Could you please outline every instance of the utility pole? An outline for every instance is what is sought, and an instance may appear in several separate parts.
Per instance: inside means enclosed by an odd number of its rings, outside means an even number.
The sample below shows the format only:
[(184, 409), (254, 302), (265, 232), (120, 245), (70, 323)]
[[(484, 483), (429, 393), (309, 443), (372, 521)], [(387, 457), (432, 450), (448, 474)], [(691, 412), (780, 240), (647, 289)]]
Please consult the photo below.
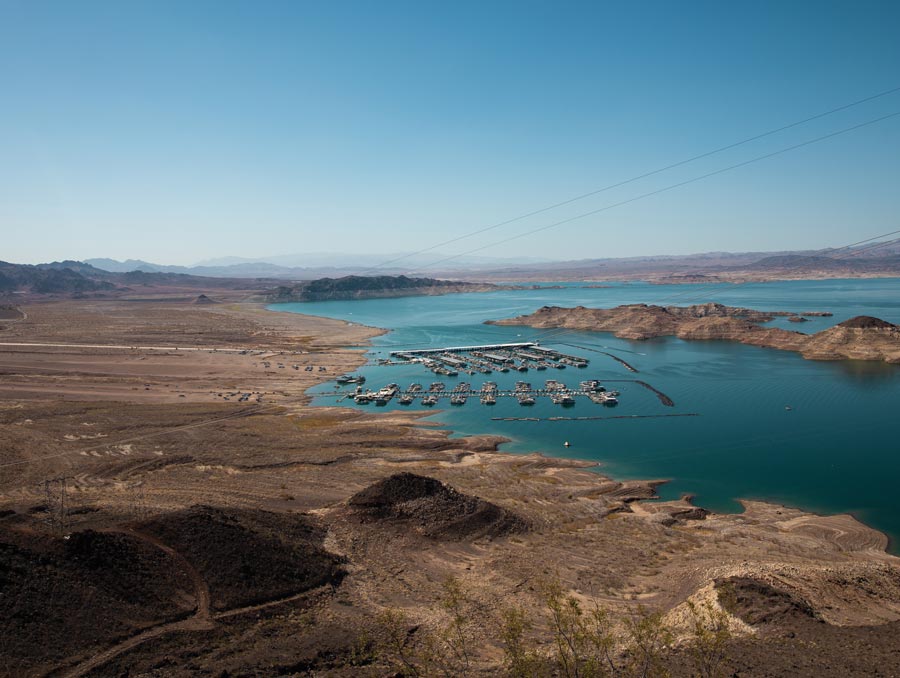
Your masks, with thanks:
[(133, 518), (142, 519), (146, 517), (148, 513), (145, 486), (142, 480), (130, 487), (131, 493), (131, 511)]
[(65, 534), (68, 527), (68, 511), (67, 482), (70, 476), (62, 476), (44, 480), (44, 489), (47, 501), (48, 523), (51, 529), (59, 534)]

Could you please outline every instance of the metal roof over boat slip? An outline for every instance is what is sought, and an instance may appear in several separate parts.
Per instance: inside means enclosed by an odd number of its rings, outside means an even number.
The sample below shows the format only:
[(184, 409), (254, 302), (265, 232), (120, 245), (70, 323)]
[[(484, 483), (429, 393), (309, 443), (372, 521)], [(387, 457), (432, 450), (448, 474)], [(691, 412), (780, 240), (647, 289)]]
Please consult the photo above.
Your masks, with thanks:
[(533, 342), (525, 342), (523, 343), (510, 343), (472, 346), (450, 347), (431, 349), (419, 349), (394, 351), (390, 352), (390, 356), (417, 355), (447, 352), (467, 352), (483, 350), (509, 349), (526, 348), (534, 348), (538, 345)]

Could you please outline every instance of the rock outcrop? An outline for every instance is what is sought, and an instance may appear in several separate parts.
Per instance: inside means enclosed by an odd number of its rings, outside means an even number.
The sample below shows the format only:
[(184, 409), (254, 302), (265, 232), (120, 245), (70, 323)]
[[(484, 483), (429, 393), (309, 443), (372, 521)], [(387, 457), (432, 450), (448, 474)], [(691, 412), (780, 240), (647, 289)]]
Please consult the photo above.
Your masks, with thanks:
[[(488, 323), (502, 325), (525, 325), (538, 328), (564, 328), (615, 333), (617, 337), (634, 340), (642, 340), (663, 336), (674, 336), (686, 340), (728, 340), (758, 346), (798, 352), (808, 359), (825, 360), (859, 359), (900, 363), (900, 327), (880, 319), (866, 316), (855, 317), (826, 330), (810, 335), (795, 331), (760, 326), (778, 316), (787, 316), (790, 321), (798, 315), (787, 312), (766, 312), (717, 304), (707, 304), (684, 307), (635, 304), (606, 309), (543, 307), (532, 314)], [(806, 316), (827, 316), (831, 313), (802, 313)]]
[(827, 360), (845, 359), (868, 360), (880, 360), (900, 364), (900, 327), (880, 319), (867, 316), (857, 316), (828, 329), (810, 336), (801, 349), (803, 356), (810, 359)]

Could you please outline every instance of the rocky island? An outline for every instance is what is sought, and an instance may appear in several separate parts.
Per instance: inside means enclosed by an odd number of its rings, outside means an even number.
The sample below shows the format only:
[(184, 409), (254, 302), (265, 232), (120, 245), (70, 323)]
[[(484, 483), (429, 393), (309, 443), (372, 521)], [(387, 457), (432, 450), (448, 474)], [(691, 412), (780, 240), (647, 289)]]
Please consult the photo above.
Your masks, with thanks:
[(876, 360), (900, 364), (900, 327), (879, 319), (866, 316), (857, 316), (813, 335), (761, 325), (777, 316), (786, 316), (790, 320), (805, 316), (829, 316), (831, 313), (813, 312), (798, 314), (782, 311), (772, 312), (709, 303), (684, 307), (640, 304), (624, 305), (609, 309), (543, 307), (534, 313), (514, 318), (487, 322), (498, 325), (525, 325), (537, 328), (563, 328), (613, 333), (617, 337), (634, 340), (643, 340), (664, 336), (674, 336), (687, 340), (729, 340), (745, 344), (798, 352), (805, 358), (820, 360)]
[(403, 275), (397, 276), (362, 276), (352, 275), (339, 278), (325, 278), (297, 283), (291, 286), (280, 286), (265, 295), (265, 300), (273, 303), (290, 302), (331, 301), (409, 296), (438, 295), (454, 293), (492, 291), (498, 289), (498, 285), (423, 278), (411, 278)]

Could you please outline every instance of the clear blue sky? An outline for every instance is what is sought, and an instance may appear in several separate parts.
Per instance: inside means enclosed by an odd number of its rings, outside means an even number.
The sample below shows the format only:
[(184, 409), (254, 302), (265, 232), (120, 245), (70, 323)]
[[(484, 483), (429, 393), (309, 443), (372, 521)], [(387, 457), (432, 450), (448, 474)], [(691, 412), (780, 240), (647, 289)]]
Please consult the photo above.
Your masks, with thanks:
[[(614, 2), (181, 2), (0, 0), (0, 260), (24, 262), (104, 256), (186, 264), (223, 255), (255, 256), (308, 251), (394, 252), (428, 245), (887, 89), (900, 85), (900, 3), (892, 1)], [(567, 258), (836, 246), (900, 226), (900, 117), (823, 143), (479, 254)], [(443, 249), (452, 254), (899, 109), (900, 92), (818, 122)]]

